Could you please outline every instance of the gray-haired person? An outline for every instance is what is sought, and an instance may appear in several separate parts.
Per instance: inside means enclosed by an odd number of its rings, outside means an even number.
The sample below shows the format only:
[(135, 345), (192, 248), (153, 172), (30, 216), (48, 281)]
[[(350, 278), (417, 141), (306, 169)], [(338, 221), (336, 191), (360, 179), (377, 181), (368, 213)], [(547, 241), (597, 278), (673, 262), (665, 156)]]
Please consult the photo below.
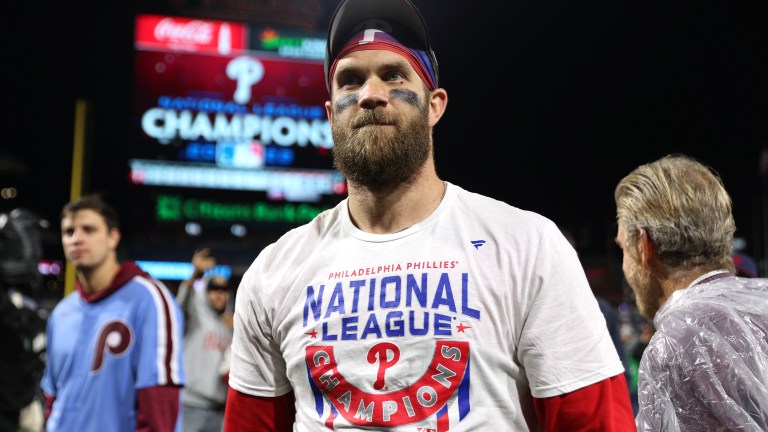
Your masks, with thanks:
[(735, 229), (731, 199), (718, 175), (710, 168), (686, 155), (669, 155), (656, 161), (638, 167), (620, 181), (615, 190), (618, 228), (616, 242), (623, 251), (623, 272), (635, 294), (640, 313), (654, 323), (656, 330), (642, 356), (638, 378), (639, 410), (636, 420), (638, 431), (730, 431), (755, 432), (768, 430), (768, 279), (736, 277), (731, 248)]

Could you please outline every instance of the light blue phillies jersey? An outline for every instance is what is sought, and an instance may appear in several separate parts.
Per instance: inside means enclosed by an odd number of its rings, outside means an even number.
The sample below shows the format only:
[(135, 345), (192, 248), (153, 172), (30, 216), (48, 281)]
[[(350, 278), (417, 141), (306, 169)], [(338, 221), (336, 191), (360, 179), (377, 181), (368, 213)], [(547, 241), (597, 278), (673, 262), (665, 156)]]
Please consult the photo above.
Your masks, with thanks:
[[(161, 385), (183, 385), (185, 380), (183, 365), (183, 316), (173, 295), (162, 283), (153, 279), (134, 264), (125, 262), (108, 289), (88, 297), (80, 288), (60, 301), (47, 321), (47, 362), (41, 386), (46, 393), (56, 398), (46, 426), (47, 431), (105, 432), (134, 431), (136, 424), (136, 398), (138, 389)], [(181, 412), (175, 430), (181, 431)]]

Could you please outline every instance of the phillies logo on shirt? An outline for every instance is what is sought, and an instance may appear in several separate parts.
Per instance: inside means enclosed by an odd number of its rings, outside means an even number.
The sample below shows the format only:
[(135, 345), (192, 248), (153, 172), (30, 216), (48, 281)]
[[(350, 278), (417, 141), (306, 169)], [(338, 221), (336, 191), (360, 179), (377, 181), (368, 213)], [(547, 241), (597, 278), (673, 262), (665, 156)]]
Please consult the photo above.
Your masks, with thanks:
[[(449, 404), (458, 403), (462, 419), (469, 410), (468, 390), (469, 343), (461, 341), (437, 340), (431, 361), (422, 376), (405, 387), (386, 392), (368, 392), (354, 386), (339, 373), (333, 346), (307, 346), (305, 358), (309, 376), (315, 390), (322, 393), (331, 406), (330, 414), (326, 419), (326, 425), (332, 429), (336, 412), (352, 425), (374, 427), (395, 427), (424, 420), (436, 414), (439, 423), (446, 421)], [(368, 351), (366, 360), (371, 364), (378, 364), (376, 376), (371, 376), (371, 385), (374, 390), (386, 389), (387, 370), (397, 364), (400, 357), (400, 350), (396, 344), (388, 342), (374, 344)], [(323, 408), (318, 403), (318, 414), (323, 415)]]
[(127, 353), (133, 344), (134, 339), (132, 330), (127, 322), (120, 320), (113, 320), (105, 324), (100, 331), (95, 348), (93, 362), (92, 360), (91, 372), (99, 372), (103, 366), (105, 361), (105, 356), (110, 355), (116, 357), (121, 357)]

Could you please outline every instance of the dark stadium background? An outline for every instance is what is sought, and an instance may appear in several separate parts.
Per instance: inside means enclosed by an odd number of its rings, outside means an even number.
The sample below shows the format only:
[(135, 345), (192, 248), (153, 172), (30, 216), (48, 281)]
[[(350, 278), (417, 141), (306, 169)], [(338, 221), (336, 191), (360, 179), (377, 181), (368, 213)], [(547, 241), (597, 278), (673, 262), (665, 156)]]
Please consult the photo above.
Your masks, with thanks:
[[(766, 26), (755, 2), (670, 1), (521, 1), (517, 2), (417, 0), (428, 22), (439, 62), (442, 86), (449, 90), (448, 110), (434, 133), (439, 176), (463, 187), (545, 215), (573, 234), (583, 258), (616, 260), (618, 252), (613, 244), (614, 224), (613, 188), (619, 179), (637, 165), (674, 152), (688, 153), (717, 168), (734, 200), (738, 232), (748, 253), (764, 260), (768, 252), (768, 154), (768, 105), (766, 101)], [(22, 205), (52, 222), (45, 246), (48, 257), (61, 259), (57, 225), (59, 208), (69, 199), (75, 103), (79, 99), (88, 100), (92, 108), (92, 145), (84, 190), (108, 189), (121, 214), (129, 214), (128, 188), (125, 144), (131, 111), (133, 17), (142, 12), (229, 19), (266, 19), (258, 10), (299, 5), (304, 20), (313, 18), (317, 29), (324, 30), (336, 1), (327, 0), (226, 2), (181, 0), (122, 2), (79, 1), (71, 2), (16, 2), (7, 40), (13, 57), (6, 57), (6, 89), (12, 90), (6, 137), (0, 147), (0, 188), (13, 182), (19, 190), (18, 198), (0, 202), (0, 211)], [(258, 252), (258, 246), (240, 247), (233, 241), (231, 262), (250, 262)], [(126, 242), (143, 228), (123, 220)], [(168, 260), (189, 260), (191, 249), (172, 257)], [(279, 232), (263, 237), (265, 243)]]

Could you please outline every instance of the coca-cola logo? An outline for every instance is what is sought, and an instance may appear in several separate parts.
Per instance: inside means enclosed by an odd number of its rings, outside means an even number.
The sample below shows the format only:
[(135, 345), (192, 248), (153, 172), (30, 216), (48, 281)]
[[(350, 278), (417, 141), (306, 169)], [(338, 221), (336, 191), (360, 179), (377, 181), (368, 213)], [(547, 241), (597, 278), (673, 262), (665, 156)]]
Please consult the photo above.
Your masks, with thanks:
[(159, 41), (165, 41), (177, 43), (202, 44), (210, 44), (214, 37), (215, 26), (213, 23), (199, 20), (194, 20), (186, 22), (179, 22), (175, 21), (171, 18), (165, 18), (156, 25), (154, 32), (155, 38)]

